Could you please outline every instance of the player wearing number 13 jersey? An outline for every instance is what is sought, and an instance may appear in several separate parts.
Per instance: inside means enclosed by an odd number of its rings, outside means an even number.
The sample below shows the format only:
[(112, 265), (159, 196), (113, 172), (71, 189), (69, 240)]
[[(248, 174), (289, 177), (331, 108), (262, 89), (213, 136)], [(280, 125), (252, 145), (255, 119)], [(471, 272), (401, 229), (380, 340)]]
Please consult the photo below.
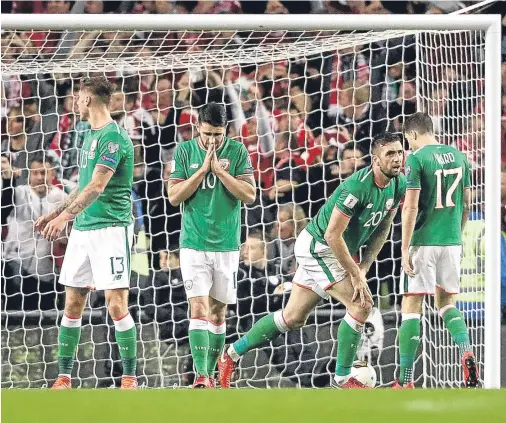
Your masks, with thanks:
[(395, 387), (412, 386), (412, 370), (419, 343), (420, 333), (420, 319), (424, 294), (435, 295), (435, 303), (446, 326), (460, 350), (464, 373), (464, 379), (466, 387), (475, 387), (479, 381), (475, 359), (471, 349), (467, 328), (462, 313), (454, 306), (454, 296), (459, 293), (460, 279), (460, 263), (462, 247), (462, 232), (468, 219), (470, 203), (470, 173), (468, 161), (464, 154), (451, 146), (439, 144), (434, 137), (432, 121), (429, 115), (417, 112), (405, 121), (404, 134), (413, 152), (406, 158), (405, 169), (407, 181), (407, 192), (402, 215), (402, 265), (401, 284), (404, 295), (402, 303), (402, 323), (399, 331), (400, 353), (400, 379)]
[[(386, 132), (372, 142), (372, 166), (357, 172), (345, 180), (330, 197), (315, 217), (299, 235), (296, 241), (294, 251), (298, 266), (293, 281), (293, 288), (287, 306), (282, 310), (260, 319), (244, 336), (224, 350), (218, 363), (221, 388), (228, 388), (237, 360), (249, 350), (259, 347), (280, 334), (303, 326), (311, 312), (321, 299), (335, 298), (346, 306), (347, 312), (338, 329), (337, 367), (334, 381), (335, 387), (350, 388), (365, 388), (363, 384), (350, 375), (364, 325), (372, 307), (372, 297), (368, 288), (365, 275), (385, 242), (398, 206), (406, 190), (405, 176), (400, 173), (403, 155), (403, 147), (399, 136)], [(361, 263), (357, 264), (353, 258), (364, 245)]]
[(253, 171), (247, 150), (243, 144), (225, 137), (226, 125), (226, 111), (224, 106), (216, 103), (209, 103), (199, 110), (199, 137), (178, 145), (173, 161), (169, 183), (169, 201), (174, 205), (182, 204), (182, 226), (180, 238), (180, 260), (185, 289), (190, 305), (189, 341), (197, 375), (194, 385), (195, 389), (213, 387), (215, 369), (219, 354), (225, 342), (225, 317), (227, 305), (236, 302), (236, 278), (239, 261), (241, 211), (241, 203), (254, 203), (256, 192)]

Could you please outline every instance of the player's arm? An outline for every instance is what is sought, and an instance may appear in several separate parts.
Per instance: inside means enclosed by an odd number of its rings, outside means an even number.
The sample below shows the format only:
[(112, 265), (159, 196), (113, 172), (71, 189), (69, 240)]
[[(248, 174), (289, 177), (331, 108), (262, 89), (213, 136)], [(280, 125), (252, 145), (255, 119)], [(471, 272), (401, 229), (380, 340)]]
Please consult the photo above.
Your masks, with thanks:
[(42, 232), (42, 236), (49, 240), (53, 240), (59, 237), (60, 233), (65, 227), (68, 221), (72, 220), (75, 216), (83, 211), (91, 205), (104, 191), (107, 185), (114, 174), (114, 170), (101, 164), (97, 164), (94, 169), (91, 181), (74, 197), (70, 204), (66, 201), (67, 207), (55, 218), (48, 223)]
[(407, 189), (402, 211), (402, 236), (401, 249), (403, 260), (403, 268), (408, 275), (413, 276), (414, 274), (411, 262), (409, 258), (409, 249), (414, 231), (416, 221), (418, 213), (418, 205), (420, 193), (419, 189)]
[(350, 253), (343, 237), (344, 232), (349, 224), (350, 217), (346, 215), (336, 207), (335, 207), (332, 213), (324, 238), (342, 267), (352, 276), (358, 276), (360, 273), (360, 268), (355, 262)]
[(350, 280), (354, 290), (352, 302), (359, 298), (361, 306), (364, 307), (367, 302), (373, 304), (372, 296), (368, 287), (365, 275), (353, 259), (344, 240), (343, 235), (350, 221), (350, 216), (346, 215), (339, 209), (335, 207), (332, 214), (326, 231), (324, 237), (331, 250), (341, 265), (350, 275)]
[(207, 173), (209, 172), (211, 160), (214, 153), (214, 146), (209, 147), (204, 160), (202, 167), (191, 176), (190, 178), (186, 179), (186, 174), (184, 160), (185, 153), (180, 145), (179, 147), (178, 145), (174, 158), (167, 188), (169, 202), (174, 206), (178, 206), (194, 194), (202, 182)]
[(228, 171), (222, 168), (219, 163), (215, 152), (213, 155), (213, 159), (211, 165), (211, 169), (229, 191), (239, 200), (246, 204), (250, 204), (254, 203), (256, 196), (256, 186), (253, 174), (253, 170), (248, 152), (243, 145), (239, 153), (238, 164), (236, 172), (236, 176), (231, 175)]
[(367, 273), (370, 267), (376, 258), (385, 243), (391, 228), (393, 220), (397, 212), (397, 209), (388, 212), (387, 216), (383, 219), (367, 242), (367, 245), (363, 253), (362, 260), (359, 267), (363, 272)]
[(469, 188), (465, 188), (464, 193), (464, 203), (462, 219), (461, 226), (461, 230), (463, 233), (464, 229), (469, 217), (471, 206), (471, 189)]

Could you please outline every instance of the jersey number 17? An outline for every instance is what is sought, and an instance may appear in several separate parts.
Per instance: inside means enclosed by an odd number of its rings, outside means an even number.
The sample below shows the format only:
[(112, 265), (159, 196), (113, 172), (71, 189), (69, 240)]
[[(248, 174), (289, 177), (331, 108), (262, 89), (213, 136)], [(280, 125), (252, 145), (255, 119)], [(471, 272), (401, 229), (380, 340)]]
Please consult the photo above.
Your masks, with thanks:
[[(436, 185), (436, 204), (435, 209), (441, 209), (447, 207), (454, 207), (455, 205), (454, 201), (452, 200), (452, 196), (459, 184), (462, 178), (463, 174), (462, 166), (457, 168), (447, 169), (439, 169), (434, 172), (437, 179)], [(455, 179), (449, 188), (446, 193), (445, 200), (445, 204), (443, 204), (442, 197), (442, 191), (443, 179), (450, 175), (456, 175)]]

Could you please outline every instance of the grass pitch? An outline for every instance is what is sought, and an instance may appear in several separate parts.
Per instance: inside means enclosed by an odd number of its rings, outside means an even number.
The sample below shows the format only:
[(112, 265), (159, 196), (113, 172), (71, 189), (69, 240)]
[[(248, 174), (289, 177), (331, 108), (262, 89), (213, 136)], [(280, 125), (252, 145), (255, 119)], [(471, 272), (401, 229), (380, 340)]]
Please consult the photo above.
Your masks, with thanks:
[(225, 423), (311, 423), (315, 422), (362, 423), (435, 423), (439, 422), (450, 423), (497, 423), (506, 422), (506, 390), (412, 390), (396, 391), (384, 389), (365, 391), (344, 391), (327, 389), (313, 390), (278, 389), (274, 390), (202, 390), (194, 391), (187, 389), (167, 390), (141, 390), (133, 392), (125, 392), (117, 390), (83, 390), (61, 391), (37, 390), (1, 390), (1, 423), (61, 423), (116, 423), (170, 423), (212, 422)]

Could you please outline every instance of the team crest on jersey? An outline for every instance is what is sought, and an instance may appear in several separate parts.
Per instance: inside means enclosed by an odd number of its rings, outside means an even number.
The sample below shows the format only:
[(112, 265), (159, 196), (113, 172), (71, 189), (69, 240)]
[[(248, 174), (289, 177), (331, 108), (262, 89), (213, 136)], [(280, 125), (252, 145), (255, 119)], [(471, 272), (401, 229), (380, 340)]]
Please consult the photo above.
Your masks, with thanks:
[(90, 151), (88, 155), (89, 160), (90, 159), (94, 159), (95, 157), (95, 152), (97, 145), (97, 139), (93, 139), (91, 144)]
[(411, 170), (411, 167), (410, 166), (406, 166), (405, 169), (405, 174), (406, 176), (410, 174)]
[(386, 209), (389, 210), (392, 208), (394, 201), (393, 199), (388, 199), (386, 202)]
[(117, 153), (115, 152), (119, 151), (119, 145), (117, 143), (109, 142), (107, 147), (109, 152), (112, 154)]
[(228, 170), (230, 166), (230, 160), (228, 159), (219, 159), (219, 163), (221, 167), (225, 170)]

